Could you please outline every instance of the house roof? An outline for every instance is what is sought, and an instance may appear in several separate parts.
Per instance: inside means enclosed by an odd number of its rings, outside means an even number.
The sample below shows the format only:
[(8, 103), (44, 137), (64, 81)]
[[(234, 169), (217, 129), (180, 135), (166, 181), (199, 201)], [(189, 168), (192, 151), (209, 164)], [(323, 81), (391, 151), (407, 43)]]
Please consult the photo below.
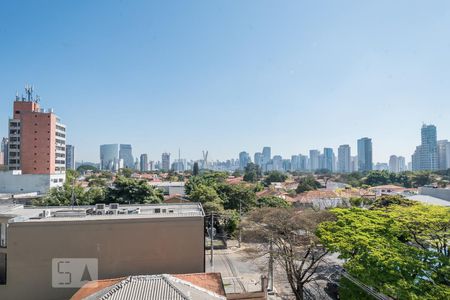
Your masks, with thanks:
[(218, 300), (224, 300), (226, 299), (221, 277), (219, 273), (210, 273), (204, 274), (199, 274), (169, 275), (166, 274), (158, 275), (150, 275), (130, 276), (126, 278), (122, 278), (89, 282), (78, 291), (70, 300), (92, 300), (96, 299), (105, 300), (124, 300), (128, 299), (141, 300), (164, 300), (168, 299), (175, 300), (201, 300), (205, 299)]

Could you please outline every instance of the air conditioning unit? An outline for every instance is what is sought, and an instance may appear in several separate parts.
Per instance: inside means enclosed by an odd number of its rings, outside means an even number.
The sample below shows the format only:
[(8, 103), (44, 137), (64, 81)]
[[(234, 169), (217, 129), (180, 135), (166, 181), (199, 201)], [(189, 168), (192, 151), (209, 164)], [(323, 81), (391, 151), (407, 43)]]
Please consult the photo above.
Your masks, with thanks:
[(106, 214), (106, 205), (101, 203), (97, 203), (95, 206), (95, 214), (98, 215), (102, 215)]
[(119, 208), (119, 204), (117, 203), (110, 203), (109, 205), (109, 209), (112, 210), (118, 210)]

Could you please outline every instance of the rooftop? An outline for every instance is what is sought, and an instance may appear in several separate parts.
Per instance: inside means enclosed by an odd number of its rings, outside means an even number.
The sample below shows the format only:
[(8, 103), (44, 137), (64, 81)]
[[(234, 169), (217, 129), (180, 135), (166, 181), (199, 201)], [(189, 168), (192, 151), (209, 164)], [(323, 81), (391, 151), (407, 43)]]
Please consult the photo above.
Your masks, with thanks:
[(199, 300), (208, 299), (215, 300), (226, 299), (221, 276), (219, 273), (203, 273), (199, 274), (169, 275), (166, 274), (160, 275), (152, 275), (130, 276), (125, 278), (87, 282), (70, 300), (86, 299), (87, 300), (100, 299), (105, 300), (138, 299), (145, 299), (164, 300), (168, 299), (179, 300)]
[(65, 207), (61, 206), (43, 207), (27, 206), (15, 204), (0, 204), (0, 218), (7, 219), (9, 223), (28, 222), (70, 221), (110, 220), (131, 219), (163, 218), (190, 217), (201, 217), (205, 215), (201, 204), (197, 203), (175, 203), (173, 204), (154, 204), (132, 205), (105, 205), (103, 208), (99, 206), (75, 206)]

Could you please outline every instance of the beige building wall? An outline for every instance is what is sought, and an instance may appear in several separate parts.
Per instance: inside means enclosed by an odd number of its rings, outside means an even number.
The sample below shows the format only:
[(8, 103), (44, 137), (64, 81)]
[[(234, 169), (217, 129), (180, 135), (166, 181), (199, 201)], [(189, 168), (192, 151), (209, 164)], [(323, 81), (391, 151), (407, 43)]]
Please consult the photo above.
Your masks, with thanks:
[(78, 288), (52, 288), (52, 258), (98, 258), (99, 279), (115, 278), (133, 275), (168, 273), (172, 274), (204, 272), (205, 268), (204, 253), (204, 225), (203, 217), (192, 217), (140, 218), (75, 221), (51, 221), (44, 220), (10, 223), (8, 229), (8, 244), (6, 249), (0, 249), (0, 253), (7, 252), (7, 285), (0, 285), (0, 299), (32, 299), (37, 300), (68, 299), (76, 292)]

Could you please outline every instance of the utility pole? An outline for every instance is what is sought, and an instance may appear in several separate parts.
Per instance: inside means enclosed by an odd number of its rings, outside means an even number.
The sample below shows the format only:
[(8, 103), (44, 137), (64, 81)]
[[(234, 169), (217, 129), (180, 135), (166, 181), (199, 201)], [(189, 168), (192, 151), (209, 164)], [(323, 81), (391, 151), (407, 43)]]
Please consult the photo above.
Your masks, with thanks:
[(274, 278), (274, 271), (273, 266), (274, 262), (273, 255), (273, 244), (272, 237), (270, 237), (269, 244), (269, 268), (268, 273), (269, 273), (268, 291), (273, 292)]
[(242, 234), (241, 234), (242, 218), (242, 201), (240, 198), (239, 203), (239, 215), (240, 217), (239, 230), (238, 247), (241, 248)]
[(215, 214), (211, 213), (211, 223), (210, 236), (210, 240), (211, 258), (210, 262), (211, 266), (211, 268), (214, 268), (213, 254), (214, 250), (213, 239), (214, 232), (213, 234), (214, 224), (214, 215)]

